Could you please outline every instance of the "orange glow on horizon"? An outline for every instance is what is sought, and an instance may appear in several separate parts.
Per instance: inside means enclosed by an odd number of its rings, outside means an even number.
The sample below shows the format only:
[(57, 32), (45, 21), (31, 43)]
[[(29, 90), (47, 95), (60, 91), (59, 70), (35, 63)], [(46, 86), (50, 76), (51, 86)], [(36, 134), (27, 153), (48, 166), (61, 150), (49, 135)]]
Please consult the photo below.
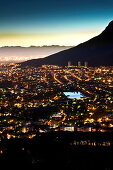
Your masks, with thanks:
[(98, 30), (94, 31), (90, 31), (80, 32), (66, 32), (58, 34), (56, 33), (37, 34), (9, 34), (0, 34), (0, 47), (5, 46), (21, 46), (26, 47), (33, 46), (54, 45), (60, 45), (71, 46), (75, 46), (88, 40), (95, 36), (96, 36), (101, 32)]

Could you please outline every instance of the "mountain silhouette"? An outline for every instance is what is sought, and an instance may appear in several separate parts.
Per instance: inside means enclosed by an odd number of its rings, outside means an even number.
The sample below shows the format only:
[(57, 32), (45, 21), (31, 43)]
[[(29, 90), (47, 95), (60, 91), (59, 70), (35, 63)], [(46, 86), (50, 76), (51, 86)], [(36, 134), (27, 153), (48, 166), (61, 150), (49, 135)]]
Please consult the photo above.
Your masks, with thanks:
[(84, 62), (87, 61), (89, 66), (112, 66), (113, 64), (113, 21), (111, 21), (104, 31), (99, 35), (75, 47), (65, 50), (49, 56), (42, 59), (35, 59), (31, 60), (21, 63), (22, 66), (27, 66), (25, 65), (34, 66), (40, 66), (44, 64), (60, 65), (64, 66), (67, 65), (68, 61), (71, 61), (72, 65), (77, 65), (77, 62), (81, 60), (82, 66)]

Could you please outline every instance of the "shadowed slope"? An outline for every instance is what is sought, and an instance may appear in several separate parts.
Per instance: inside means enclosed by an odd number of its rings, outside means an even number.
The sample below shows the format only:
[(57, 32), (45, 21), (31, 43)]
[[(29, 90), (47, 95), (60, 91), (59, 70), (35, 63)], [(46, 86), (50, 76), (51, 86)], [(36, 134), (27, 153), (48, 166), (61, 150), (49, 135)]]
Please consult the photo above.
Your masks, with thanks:
[(75, 47), (57, 53), (41, 59), (30, 60), (22, 63), (22, 66), (27, 66), (25, 65), (34, 66), (39, 66), (45, 64), (61, 65), (63, 66), (67, 65), (68, 61), (72, 61), (70, 62), (74, 65), (77, 65), (77, 61), (81, 61), (82, 65), (86, 60), (88, 62), (89, 66), (97, 66), (104, 65), (106, 66), (113, 65), (113, 21), (111, 21), (104, 31), (99, 35)]

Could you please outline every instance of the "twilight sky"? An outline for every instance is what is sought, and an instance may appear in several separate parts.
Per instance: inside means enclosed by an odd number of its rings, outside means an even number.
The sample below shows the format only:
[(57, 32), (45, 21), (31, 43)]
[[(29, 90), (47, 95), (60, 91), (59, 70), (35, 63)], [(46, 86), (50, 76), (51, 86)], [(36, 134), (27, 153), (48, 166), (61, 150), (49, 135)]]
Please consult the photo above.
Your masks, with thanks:
[(35, 45), (33, 46), (52, 45), (64, 45), (68, 46), (72, 45), (76, 45), (89, 39), (101, 33), (111, 20), (113, 20), (113, 0), (0, 0), (0, 46), (28, 46)]

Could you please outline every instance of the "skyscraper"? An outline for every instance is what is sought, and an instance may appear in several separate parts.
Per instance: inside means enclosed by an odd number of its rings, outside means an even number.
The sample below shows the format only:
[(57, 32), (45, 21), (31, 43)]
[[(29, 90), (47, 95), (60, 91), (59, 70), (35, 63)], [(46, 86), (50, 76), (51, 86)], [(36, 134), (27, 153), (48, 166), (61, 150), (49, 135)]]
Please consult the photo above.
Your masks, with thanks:
[(88, 67), (88, 62), (86, 60), (84, 63), (85, 68), (86, 67)]
[(71, 61), (68, 61), (68, 66), (71, 66)]
[(79, 60), (78, 62), (78, 67), (82, 66), (81, 65), (81, 62)]

